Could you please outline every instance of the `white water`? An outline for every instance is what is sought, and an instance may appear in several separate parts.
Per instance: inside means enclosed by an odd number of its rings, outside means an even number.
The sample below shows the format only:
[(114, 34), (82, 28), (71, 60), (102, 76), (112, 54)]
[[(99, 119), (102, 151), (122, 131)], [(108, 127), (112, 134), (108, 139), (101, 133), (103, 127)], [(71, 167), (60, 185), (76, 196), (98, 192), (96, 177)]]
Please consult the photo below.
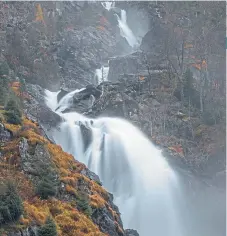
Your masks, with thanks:
[(109, 69), (108, 65), (107, 67), (103, 66), (99, 69), (96, 69), (95, 74), (95, 83), (100, 84), (102, 82), (107, 81), (108, 77)]
[(135, 36), (132, 31), (129, 27), (127, 23), (127, 19), (126, 12), (125, 10), (121, 10), (121, 17), (119, 17), (116, 13), (117, 17), (120, 30), (120, 33), (122, 37), (126, 38), (127, 41), (132, 48), (135, 48), (139, 46), (139, 42)]
[[(55, 130), (53, 134), (54, 140), (61, 145), (64, 150), (74, 155), (76, 159), (84, 163), (94, 172), (98, 174), (105, 188), (114, 195), (114, 202), (119, 208), (123, 220), (124, 228), (130, 228), (137, 229), (141, 236), (182, 236), (181, 228), (176, 205), (176, 198), (175, 194), (179, 188), (177, 177), (164, 158), (159, 150), (135, 127), (125, 120), (117, 118), (108, 118), (104, 117), (95, 119), (91, 119), (74, 112), (72, 113), (61, 113), (72, 101), (72, 97), (78, 90), (68, 94), (57, 104), (57, 93), (52, 93), (46, 90), (46, 101), (48, 106), (54, 111), (58, 108), (57, 113), (61, 115), (65, 120), (61, 125), (60, 130)], [(85, 151), (82, 134), (80, 128), (80, 122), (90, 129), (93, 137), (92, 141)]]
[(115, 6), (115, 2), (111, 1), (113, 2), (107, 2), (109, 1), (105, 2), (101, 2), (101, 3), (103, 6), (105, 8), (109, 11), (111, 8)]

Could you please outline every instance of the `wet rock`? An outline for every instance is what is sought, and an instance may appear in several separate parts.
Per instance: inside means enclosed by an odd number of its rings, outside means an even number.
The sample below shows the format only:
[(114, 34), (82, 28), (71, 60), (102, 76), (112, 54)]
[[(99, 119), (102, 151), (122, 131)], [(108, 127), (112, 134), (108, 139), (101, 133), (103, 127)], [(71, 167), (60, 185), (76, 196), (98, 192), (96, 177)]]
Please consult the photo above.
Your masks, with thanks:
[(85, 152), (92, 140), (92, 134), (91, 129), (87, 127), (87, 126), (82, 123), (80, 123), (80, 127), (83, 139), (84, 149)]
[(63, 89), (60, 89), (62, 90), (58, 93), (57, 98), (58, 103), (65, 95), (69, 93), (69, 92)]
[(82, 113), (83, 113), (90, 109), (93, 104), (94, 100), (95, 99), (101, 96), (101, 91), (93, 86), (94, 85), (88, 85), (85, 89), (77, 93), (73, 96), (73, 103), (72, 108), (75, 108), (76, 111)]

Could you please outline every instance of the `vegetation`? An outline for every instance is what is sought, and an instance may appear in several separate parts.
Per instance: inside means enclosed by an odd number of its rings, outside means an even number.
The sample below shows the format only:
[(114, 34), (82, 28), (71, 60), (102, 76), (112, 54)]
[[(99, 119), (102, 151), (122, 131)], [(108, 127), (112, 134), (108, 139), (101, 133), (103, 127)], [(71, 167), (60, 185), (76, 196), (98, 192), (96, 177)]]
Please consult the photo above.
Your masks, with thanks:
[(8, 123), (16, 125), (21, 124), (21, 118), (13, 111), (7, 111), (9, 112), (5, 112), (5, 114), (4, 114), (6, 118), (6, 120)]
[(48, 218), (45, 223), (44, 225), (39, 228), (37, 234), (38, 232), (38, 236), (57, 236), (57, 230), (55, 222), (49, 217)]
[(92, 209), (90, 205), (89, 206), (89, 201), (87, 196), (83, 195), (80, 195), (79, 198), (78, 196), (76, 201), (78, 210), (79, 210), (85, 213), (85, 215), (89, 216), (90, 217), (92, 213)]
[(23, 208), (22, 201), (17, 192), (15, 185), (11, 182), (7, 182), (3, 184), (1, 184), (0, 189), (1, 189), (0, 193), (0, 225), (1, 225), (12, 222), (17, 221), (21, 215), (23, 211)]
[(4, 105), (6, 100), (8, 89), (8, 79), (5, 77), (1, 75), (0, 76), (0, 105)]
[(56, 182), (52, 176), (51, 175), (47, 175), (43, 177), (38, 184), (36, 189), (36, 193), (42, 198), (40, 199), (48, 199), (48, 197), (53, 196), (57, 195), (56, 194)]

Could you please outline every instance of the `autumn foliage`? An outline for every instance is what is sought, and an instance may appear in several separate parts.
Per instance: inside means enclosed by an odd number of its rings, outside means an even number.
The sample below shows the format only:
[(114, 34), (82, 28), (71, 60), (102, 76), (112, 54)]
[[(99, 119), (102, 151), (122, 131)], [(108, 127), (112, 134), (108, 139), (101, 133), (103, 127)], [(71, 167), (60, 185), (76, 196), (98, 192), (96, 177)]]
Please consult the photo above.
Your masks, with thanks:
[[(17, 179), (18, 192), (23, 202), (24, 213), (17, 222), (17, 226), (24, 229), (30, 225), (44, 226), (48, 218), (51, 217), (56, 225), (58, 236), (72, 235), (101, 236), (107, 235), (100, 231), (97, 225), (94, 224), (89, 216), (93, 209), (106, 207), (116, 220), (116, 230), (123, 231), (118, 224), (119, 216), (111, 207), (108, 202), (109, 196), (107, 192), (96, 182), (81, 174), (81, 171), (87, 167), (85, 165), (76, 161), (72, 155), (64, 152), (60, 146), (53, 144), (42, 136), (40, 130), (38, 123), (32, 121), (23, 116), (21, 125), (8, 124), (5, 120), (4, 125), (12, 134), (12, 139), (2, 145), (1, 149), (3, 156), (0, 161), (0, 180), (11, 179)], [(67, 201), (50, 197), (47, 199), (41, 199), (37, 194), (33, 183), (24, 172), (21, 172), (21, 159), (19, 149), (20, 142), (22, 137), (27, 139), (29, 146), (33, 147), (38, 144), (42, 144), (49, 152), (53, 166), (58, 174), (61, 185), (61, 191), (70, 200)], [(86, 199), (80, 197), (85, 195)], [(84, 190), (80, 189), (82, 185)]]

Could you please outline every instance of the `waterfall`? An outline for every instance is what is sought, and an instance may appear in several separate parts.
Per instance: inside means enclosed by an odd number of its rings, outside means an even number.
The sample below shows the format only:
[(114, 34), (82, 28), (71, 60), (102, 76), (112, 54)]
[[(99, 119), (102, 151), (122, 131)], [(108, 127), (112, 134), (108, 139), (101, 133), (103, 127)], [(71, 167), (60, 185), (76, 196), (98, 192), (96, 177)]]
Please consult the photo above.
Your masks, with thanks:
[(108, 11), (113, 7), (115, 6), (115, 2), (111, 1), (113, 2), (107, 2), (109, 1), (105, 2), (101, 2), (101, 3), (105, 9), (109, 10)]
[(99, 69), (96, 69), (95, 74), (95, 84), (100, 84), (100, 83), (108, 80), (109, 66), (103, 66)]
[[(130, 228), (137, 229), (141, 236), (148, 236), (152, 235), (165, 236), (182, 236), (181, 225), (176, 205), (176, 195), (178, 187), (178, 180), (177, 176), (162, 155), (161, 151), (156, 148), (138, 129), (124, 119), (103, 117), (95, 119), (91, 119), (75, 112), (69, 113), (61, 113), (67, 105), (70, 106), (73, 95), (79, 90), (77, 90), (66, 95), (57, 103), (57, 93), (52, 93), (46, 90), (46, 102), (49, 107), (63, 117), (64, 121), (58, 130), (53, 131), (54, 140), (67, 152), (71, 153), (76, 159), (85, 164), (94, 172), (98, 174), (105, 188), (114, 195), (115, 203), (119, 208), (123, 220), (124, 228)], [(85, 147), (81, 130), (81, 123), (91, 131), (92, 137), (92, 141)]]
[(126, 38), (127, 41), (132, 48), (135, 48), (139, 46), (139, 43), (132, 31), (129, 27), (127, 23), (127, 19), (126, 12), (125, 10), (121, 10), (121, 17), (120, 17), (116, 14), (118, 21), (119, 26), (121, 35), (122, 37)]

